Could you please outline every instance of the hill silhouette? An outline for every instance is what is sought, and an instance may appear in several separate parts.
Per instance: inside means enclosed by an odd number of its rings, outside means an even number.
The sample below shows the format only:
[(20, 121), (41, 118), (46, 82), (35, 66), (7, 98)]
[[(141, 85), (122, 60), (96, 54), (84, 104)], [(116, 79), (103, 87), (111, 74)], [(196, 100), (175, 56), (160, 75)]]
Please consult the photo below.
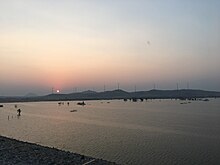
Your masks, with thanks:
[(220, 97), (220, 92), (214, 91), (196, 90), (192, 89), (170, 90), (153, 90), (145, 91), (129, 92), (119, 89), (117, 90), (101, 92), (92, 91), (90, 90), (76, 93), (62, 94), (50, 94), (43, 96), (35, 96), (29, 97), (25, 96), (21, 97), (0, 97), (0, 102), (18, 102), (39, 101), (56, 101), (75, 100), (91, 100), (112, 99), (133, 99), (135, 98), (140, 99), (138, 98), (147, 99), (190, 99), (195, 98)]

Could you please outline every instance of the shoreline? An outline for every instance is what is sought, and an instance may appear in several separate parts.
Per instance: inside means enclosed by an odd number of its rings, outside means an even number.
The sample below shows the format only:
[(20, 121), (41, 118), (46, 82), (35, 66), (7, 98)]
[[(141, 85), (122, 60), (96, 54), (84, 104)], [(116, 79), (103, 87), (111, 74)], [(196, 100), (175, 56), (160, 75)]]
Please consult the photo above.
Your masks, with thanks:
[(31, 102), (52, 101), (67, 101), (98, 100), (107, 100), (124, 99), (128, 99), (132, 100), (137, 99), (145, 100), (150, 99), (172, 99), (191, 100), (195, 100), (199, 98), (220, 98), (220, 92), (214, 91), (208, 91), (192, 89), (169, 90), (155, 90), (143, 91), (129, 92), (118, 89), (119, 90), (107, 91), (103, 92), (87, 91), (77, 93), (61, 94), (56, 94), (54, 93), (42, 96), (35, 96), (31, 97), (21, 96), (0, 96), (0, 103), (17, 102)]
[(27, 103), (44, 102), (63, 102), (80, 101), (102, 101), (121, 100), (128, 100), (133, 101), (134, 99), (139, 100), (178, 100), (182, 101), (186, 100), (191, 101), (202, 101), (202, 99), (219, 99), (220, 97), (220, 96), (216, 97), (217, 96), (209, 96), (205, 97), (200, 97), (186, 98), (182, 98), (166, 97), (161, 97), (149, 98), (151, 97), (145, 98), (138, 97), (136, 98), (115, 98), (93, 99), (65, 99), (43, 100), (11, 100), (1, 100), (0, 98), (0, 103), (1, 105), (7, 103), (23, 103), (27, 102)]
[(61, 150), (54, 148), (43, 146), (33, 143), (20, 141), (15, 139), (10, 138), (0, 135), (0, 164), (3, 165), (8, 165), (19, 164), (26, 165), (24, 164), (45, 165), (49, 164), (76, 165), (116, 165), (116, 163), (104, 160), (82, 155), (79, 154)]

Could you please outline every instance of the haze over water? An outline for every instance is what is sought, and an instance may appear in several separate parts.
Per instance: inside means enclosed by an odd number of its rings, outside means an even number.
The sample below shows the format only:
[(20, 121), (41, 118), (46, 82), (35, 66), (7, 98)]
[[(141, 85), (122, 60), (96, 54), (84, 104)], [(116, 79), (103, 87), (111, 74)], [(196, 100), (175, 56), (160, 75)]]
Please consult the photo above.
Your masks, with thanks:
[[(4, 107), (0, 109), (0, 134), (21, 140), (37, 143), (42, 145), (54, 147), (116, 162), (122, 164), (176, 164), (183, 165), (198, 164), (202, 165), (211, 164), (220, 164), (220, 119), (220, 113), (219, 109), (220, 105), (220, 99), (212, 99), (208, 102), (200, 101), (194, 101), (188, 104), (179, 104), (184, 101), (168, 100), (150, 100), (142, 102), (124, 102), (123, 100), (107, 101), (86, 101), (86, 106), (78, 106), (76, 102), (70, 102), (69, 107), (66, 101), (64, 105), (59, 106), (57, 102), (20, 103), (16, 103), (18, 107), (22, 109), (21, 117), (17, 118), (16, 108), (14, 107), (15, 103), (10, 103), (4, 104)], [(77, 112), (69, 112), (72, 110), (77, 110)]]
[[(76, 0), (0, 0), (0, 96), (23, 96), (29, 93), (44, 95), (55, 92), (60, 93), (69, 93), (89, 90), (102, 91), (107, 91), (118, 89), (129, 91), (137, 91), (154, 89), (196, 89), (220, 91), (220, 64), (220, 0), (214, 0)], [(0, 103), (5, 106), (0, 108), (0, 135), (53, 147), (115, 162), (121, 164), (137, 165), (142, 164), (162, 164), (195, 165), (220, 164), (220, 99), (210, 99), (210, 101), (191, 101), (191, 103), (174, 100), (151, 100), (133, 103), (129, 101), (125, 102), (121, 100), (101, 101), (86, 101), (86, 106), (78, 106), (76, 102), (71, 101), (69, 106), (65, 103), (59, 106), (57, 102)], [(21, 108), (21, 116), (17, 116), (17, 109)]]

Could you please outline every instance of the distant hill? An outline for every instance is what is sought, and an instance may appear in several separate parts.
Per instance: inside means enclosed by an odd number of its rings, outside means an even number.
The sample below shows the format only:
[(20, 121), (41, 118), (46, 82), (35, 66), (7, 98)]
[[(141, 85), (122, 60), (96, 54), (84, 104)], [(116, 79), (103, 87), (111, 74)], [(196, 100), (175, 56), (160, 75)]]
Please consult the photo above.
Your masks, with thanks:
[(116, 90), (110, 91), (100, 92), (99, 95), (98, 95), (100, 99), (104, 98), (107, 99), (115, 99), (126, 98), (130, 97), (130, 93), (119, 89), (120, 90)]
[(220, 96), (220, 92), (212, 91), (197, 90), (189, 89), (183, 89), (181, 90), (153, 90), (147, 91), (133, 92), (132, 95), (136, 97), (159, 98), (196, 98), (213, 97), (218, 97)]
[(81, 92), (83, 94), (96, 94), (97, 92), (96, 91), (89, 90)]
[(25, 97), (37, 97), (38, 95), (34, 93), (29, 93), (24, 96)]
[(220, 97), (220, 92), (215, 91), (211, 91), (197, 90), (192, 89), (170, 90), (153, 90), (145, 91), (129, 92), (122, 90), (118, 89), (120, 90), (117, 90), (101, 92), (90, 91), (90, 90), (82, 92), (65, 94), (51, 94), (43, 96), (35, 96), (32, 94), (27, 95), (23, 97), (0, 97), (0, 102), (18, 102), (39, 101), (54, 101), (75, 100), (92, 100), (111, 99), (132, 99), (136, 98), (151, 99), (166, 99), (170, 98), (183, 99), (201, 98), (214, 97)]

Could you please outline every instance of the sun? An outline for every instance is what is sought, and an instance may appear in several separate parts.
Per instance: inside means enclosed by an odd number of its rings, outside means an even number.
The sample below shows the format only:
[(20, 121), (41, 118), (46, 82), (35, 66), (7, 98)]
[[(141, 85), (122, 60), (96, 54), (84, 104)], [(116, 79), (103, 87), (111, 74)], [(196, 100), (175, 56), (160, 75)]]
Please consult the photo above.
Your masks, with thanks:
[(56, 92), (59, 93), (61, 91), (57, 89)]

